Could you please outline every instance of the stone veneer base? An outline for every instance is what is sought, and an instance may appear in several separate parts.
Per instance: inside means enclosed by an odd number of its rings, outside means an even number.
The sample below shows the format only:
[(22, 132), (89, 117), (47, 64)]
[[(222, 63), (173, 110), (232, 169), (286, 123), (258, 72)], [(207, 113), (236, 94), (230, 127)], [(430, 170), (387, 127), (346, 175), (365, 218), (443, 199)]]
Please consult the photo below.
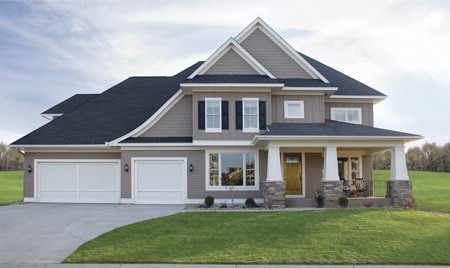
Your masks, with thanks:
[(264, 184), (263, 197), (264, 195), (264, 202), (265, 208), (270, 209), (282, 209), (286, 208), (285, 187), (285, 182), (283, 181), (265, 181)]
[(323, 206), (326, 208), (339, 208), (340, 206), (338, 202), (338, 200), (342, 195), (343, 197), (343, 182), (341, 181), (322, 181), (322, 188), (324, 197), (323, 198)]
[(412, 181), (408, 180), (404, 181), (398, 181), (392, 180), (394, 181), (388, 181), (388, 197), (392, 198), (392, 203), (393, 207), (398, 208), (405, 208), (407, 203), (410, 202), (414, 202), (413, 196), (412, 193)]

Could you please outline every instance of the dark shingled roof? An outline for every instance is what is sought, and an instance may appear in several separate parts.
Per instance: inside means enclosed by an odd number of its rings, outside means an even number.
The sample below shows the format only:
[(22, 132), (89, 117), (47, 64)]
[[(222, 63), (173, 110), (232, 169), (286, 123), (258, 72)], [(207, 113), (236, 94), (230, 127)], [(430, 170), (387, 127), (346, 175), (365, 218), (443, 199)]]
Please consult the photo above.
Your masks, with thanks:
[(63, 114), (67, 113), (71, 111), (90, 100), (96, 96), (100, 95), (98, 94), (77, 94), (73, 96), (54, 106), (43, 112), (42, 114)]
[(238, 83), (261, 84), (283, 84), (288, 87), (334, 87), (334, 85), (329, 83), (325, 83), (319, 79), (272, 79), (265, 75), (199, 75), (191, 79), (187, 79), (182, 83), (187, 84), (198, 84), (221, 83)]
[(325, 123), (274, 123), (266, 127), (269, 131), (261, 135), (280, 136), (365, 136), (388, 137), (417, 137), (420, 135), (395, 131), (357, 124), (348, 123), (330, 120), (325, 120)]
[(129, 138), (119, 143), (192, 143), (193, 139), (192, 137), (138, 137), (136, 138)]
[(328, 66), (301, 53), (298, 53), (320, 73), (332, 84), (338, 87), (337, 91), (332, 94), (335, 95), (345, 95), (368, 96), (387, 96), (382, 93), (354, 79)]
[(171, 77), (131, 77), (116, 85), (74, 110), (51, 121), (45, 125), (14, 142), (12, 145), (62, 145), (69, 144), (78, 145), (101, 144), (114, 140), (130, 132), (143, 123), (149, 118), (169, 99), (180, 89), (179, 84), (183, 81), (200, 66), (201, 62), (198, 62), (176, 75)]

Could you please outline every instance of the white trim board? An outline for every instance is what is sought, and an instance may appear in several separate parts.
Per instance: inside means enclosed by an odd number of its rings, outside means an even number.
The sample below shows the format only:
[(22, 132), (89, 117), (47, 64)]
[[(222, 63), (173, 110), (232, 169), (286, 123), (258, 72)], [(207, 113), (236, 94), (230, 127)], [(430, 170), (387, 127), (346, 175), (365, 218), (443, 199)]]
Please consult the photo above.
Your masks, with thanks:
[(56, 119), (53, 117), (57, 116), (58, 117), (63, 115), (63, 113), (42, 113), (41, 116), (51, 121), (51, 120)]
[(274, 84), (266, 83), (182, 83), (181, 82), (180, 87), (185, 88), (204, 88), (202, 87), (209, 88), (217, 88), (221, 87), (228, 88), (232, 87), (235, 88), (281, 88), (285, 85), (281, 83)]
[(202, 75), (206, 73), (208, 69), (212, 67), (217, 61), (231, 49), (232, 49), (253, 68), (257, 72), (261, 75), (266, 75), (272, 78), (276, 78), (269, 71), (243, 48), (240, 45), (235, 39), (229, 38), (226, 42), (213, 53), (203, 64), (188, 77), (188, 79), (192, 79), (197, 75)]
[(242, 43), (247, 37), (257, 29), (259, 29), (264, 33), (274, 42), (286, 53), (298, 64), (310, 75), (314, 78), (319, 79), (326, 83), (330, 82), (321, 74), (310, 64), (277, 33), (269, 26), (259, 17), (258, 17), (235, 37), (238, 43)]

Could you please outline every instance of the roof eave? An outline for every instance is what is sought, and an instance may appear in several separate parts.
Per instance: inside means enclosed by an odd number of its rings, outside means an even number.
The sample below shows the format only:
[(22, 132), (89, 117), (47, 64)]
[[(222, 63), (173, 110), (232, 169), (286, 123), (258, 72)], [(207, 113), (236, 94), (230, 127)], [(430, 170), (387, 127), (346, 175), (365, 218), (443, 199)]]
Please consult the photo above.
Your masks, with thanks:
[(322, 141), (335, 140), (340, 141), (359, 140), (357, 141), (366, 140), (389, 141), (394, 141), (392, 140), (398, 141), (402, 140), (405, 142), (409, 142), (421, 139), (425, 137), (419, 135), (415, 136), (334, 136), (330, 135), (326, 136), (310, 135), (257, 135), (253, 138), (252, 143), (255, 144), (259, 141), (286, 141), (303, 140), (301, 141), (310, 140), (318, 140)]

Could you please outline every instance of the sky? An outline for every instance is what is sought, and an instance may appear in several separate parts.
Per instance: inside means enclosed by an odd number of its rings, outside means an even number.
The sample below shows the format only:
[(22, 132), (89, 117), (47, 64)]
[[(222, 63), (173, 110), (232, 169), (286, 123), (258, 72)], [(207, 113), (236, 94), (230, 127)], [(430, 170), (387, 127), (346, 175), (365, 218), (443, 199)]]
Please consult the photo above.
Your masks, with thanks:
[(410, 143), (408, 147), (419, 146), (425, 142), (435, 142), (442, 145), (450, 141), (450, 1), (366, 1), (362, 0), (334, 1), (275, 1), (271, 0), (240, 1), (217, 1), (6, 1), (0, 1), (0, 140), (8, 144), (49, 122), (40, 113), (77, 93), (100, 93), (131, 76), (149, 76), (172, 75), (200, 60), (205, 60), (230, 37), (234, 37), (257, 17), (261, 18), (285, 39), (293, 48), (326, 64), (386, 94), (388, 98), (374, 106), (375, 126), (422, 135), (424, 139)]

